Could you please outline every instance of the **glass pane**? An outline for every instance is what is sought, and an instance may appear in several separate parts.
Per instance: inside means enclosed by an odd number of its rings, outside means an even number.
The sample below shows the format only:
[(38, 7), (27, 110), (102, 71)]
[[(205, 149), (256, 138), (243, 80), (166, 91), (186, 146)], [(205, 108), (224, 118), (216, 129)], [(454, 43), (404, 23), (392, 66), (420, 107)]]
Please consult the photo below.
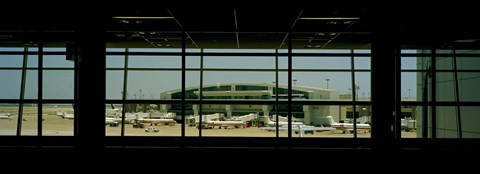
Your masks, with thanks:
[(417, 92), (421, 93), (423, 88), (421, 84), (424, 82), (416, 80), (419, 73), (413, 72), (402, 72), (401, 75), (401, 95), (402, 101), (420, 101), (422, 100), (422, 96), (417, 95)]
[(0, 135), (16, 135), (18, 116), (18, 104), (0, 103)]
[(172, 91), (181, 90), (181, 71), (128, 71), (128, 86), (127, 99), (135, 99), (139, 100), (150, 99), (181, 99), (176, 96), (171, 96)]
[(201, 51), (201, 49), (195, 48), (187, 48), (186, 51), (188, 53), (200, 53)]
[(179, 112), (173, 105), (180, 105), (178, 104), (127, 104), (125, 110), (126, 113), (125, 118), (128, 121), (125, 121), (125, 136), (181, 136), (181, 124), (177, 124), (181, 121), (181, 116)]
[(275, 53), (275, 49), (204, 49), (204, 52), (207, 53)]
[[(402, 72), (401, 75), (401, 97), (402, 101), (424, 101), (423, 96), (424, 91), (425, 91), (424, 87), (425, 87), (424, 83), (425, 73), (419, 72)], [(431, 83), (430, 85), (431, 78), (428, 78), (428, 86), (426, 91), (430, 101), (431, 95), (430, 96), (431, 89)], [(437, 87), (437, 94), (438, 96), (438, 91), (439, 87)], [(438, 101), (439, 97), (437, 97)]]
[(355, 65), (355, 69), (364, 69), (371, 70), (371, 58), (369, 57), (355, 57), (354, 60)]
[(0, 99), (18, 99), (20, 98), (20, 94), (21, 78), (22, 71), (18, 70), (0, 70), (0, 82), (1, 86), (0, 93)]
[(43, 135), (52, 136), (73, 136), (74, 113), (73, 104), (43, 104)]
[(66, 52), (66, 48), (56, 47), (58, 48), (50, 47), (48, 48), (44, 48), (44, 51), (47, 52)]
[[(305, 125), (301, 129), (305, 131), (302, 136), (298, 129), (300, 129), (299, 123), (293, 122), (292, 128), (294, 137), (334, 137), (353, 138), (354, 128), (354, 115), (356, 119), (357, 137), (362, 138), (371, 138), (371, 106), (367, 105), (357, 105), (354, 110), (354, 106), (342, 105), (300, 105), (300, 107), (303, 112), (303, 117), (294, 113), (295, 117), (300, 119)], [(311, 131), (307, 132), (308, 128)], [(297, 125), (295, 128), (293, 125)]]
[(456, 50), (456, 54), (480, 54), (480, 50)]
[(106, 59), (106, 67), (109, 68), (124, 68), (124, 60), (125, 62), (124, 57), (126, 56), (107, 56)]
[(275, 72), (237, 72), (223, 71), (219, 72), (215, 71), (204, 71), (204, 84), (203, 95), (205, 99), (267, 99), (271, 97), (274, 84), (271, 82), (275, 81)]
[(371, 92), (371, 85), (370, 87), (371, 81), (371, 73), (369, 72), (355, 72), (355, 78), (356, 90), (356, 95), (357, 101), (369, 101), (371, 100), (370, 96)]
[(478, 125), (480, 124), (480, 118), (478, 114), (480, 111), (480, 107), (476, 106), (462, 106), (461, 108), (460, 106), (461, 112), (462, 133), (462, 138), (480, 138), (480, 129)]
[(73, 68), (74, 66), (74, 62), (69, 60), (66, 60), (66, 56), (64, 55), (45, 55), (44, 57), (44, 61), (43, 63), (44, 67), (48, 68), (49, 67), (55, 67), (60, 68), (58, 67), (67, 68)]
[(25, 91), (24, 98), (27, 99), (37, 99), (38, 97), (38, 71), (36, 70), (27, 70), (26, 78)]
[(417, 127), (419, 127), (419, 125), (416, 120), (420, 120), (422, 112), (418, 112), (423, 108), (420, 106), (401, 106), (401, 124), (400, 122), (401, 130), (401, 137), (404, 138), (416, 138), (420, 136), (417, 132)]
[(38, 56), (36, 55), (28, 55), (27, 67), (32, 68), (37, 68), (38, 66)]
[(0, 67), (14, 67), (21, 68), (23, 63), (23, 55), (0, 55)]
[(449, 49), (439, 49), (435, 50), (437, 54), (453, 54), (453, 50)]
[(186, 73), (186, 99), (199, 99), (199, 95), (198, 91), (200, 84), (200, 72), (198, 71), (189, 71), (187, 72)]
[[(292, 123), (292, 137), (326, 137), (334, 135), (335, 130), (334, 125), (327, 121), (326, 122), (327, 118), (331, 118), (336, 117), (337, 121), (340, 114), (340, 110), (339, 106), (321, 105), (292, 105), (293, 108), (297, 108), (295, 112), (292, 109), (292, 116), (293, 114)], [(304, 131), (300, 133), (300, 127)], [(304, 124), (305, 126), (301, 125)], [(320, 130), (313, 130), (318, 129)]]
[(437, 79), (436, 86), (436, 97), (437, 101), (456, 101), (455, 94), (454, 72), (437, 72), (436, 81)]
[(122, 99), (123, 92), (124, 72), (125, 71), (107, 71), (106, 74), (106, 99)]
[[(259, 123), (267, 117), (270, 113), (273, 107), (268, 105), (237, 105), (215, 104), (206, 104), (202, 106), (202, 136), (242, 137), (273, 137), (276, 135), (267, 131), (263, 131), (258, 128)], [(194, 119), (199, 120), (198, 117)]]
[(459, 89), (460, 102), (461, 101), (480, 101), (480, 94), (478, 91), (478, 86), (480, 83), (480, 72), (471, 73), (469, 72), (461, 72), (463, 73), (458, 73)]
[(436, 109), (436, 134), (437, 138), (458, 138), (457, 120), (456, 107), (450, 106), (437, 106)]
[(352, 52), (348, 49), (293, 49), (292, 52), (295, 53), (349, 53)]
[(182, 62), (181, 56), (131, 56), (130, 55), (128, 64), (129, 68), (181, 68), (181, 60)]
[(23, 52), (24, 50), (24, 48), (22, 47), (0, 47), (0, 51), (19, 51)]
[(437, 70), (453, 70), (453, 58), (451, 57), (437, 57), (436, 60), (436, 66)]
[(46, 99), (73, 99), (74, 93), (73, 95), (74, 83), (74, 71), (72, 70), (44, 70), (43, 77), (43, 98)]
[(23, 106), (22, 125), (21, 135), (24, 136), (34, 135), (38, 135), (38, 121), (39, 123), (38, 116), (38, 108), (36, 104), (24, 104)]
[(275, 69), (275, 58), (273, 57), (237, 57), (227, 56), (224, 56), (220, 57), (204, 57), (204, 68), (228, 68), (249, 69)]
[(106, 48), (106, 51), (109, 52), (125, 52), (125, 48)]
[(351, 68), (351, 58), (349, 57), (293, 57), (292, 60), (293, 61), (292, 68), (295, 69), (343, 69), (350, 70)]
[[(106, 111), (105, 126), (105, 130), (106, 136), (120, 136), (121, 134), (122, 114), (122, 104), (106, 104), (105, 107)], [(132, 121), (134, 121), (130, 118), (123, 120), (128, 124)]]
[(402, 48), (401, 53), (417, 53), (417, 50), (403, 49)]
[[(304, 95), (300, 98), (307, 99), (341, 99), (340, 95), (341, 96), (345, 94), (351, 94), (351, 87), (352, 89), (351, 80), (351, 72), (292, 72), (293, 88), (293, 94), (300, 95)], [(361, 79), (356, 80), (361, 82)], [(363, 79), (366, 81), (369, 79)], [(328, 90), (327, 87), (327, 82), (328, 84)]]
[(179, 48), (129, 48), (129, 52), (174, 52), (181, 53), (181, 49)]
[(480, 58), (478, 57), (457, 57), (457, 70), (480, 70)]
[(371, 53), (371, 50), (366, 50), (368, 49), (362, 50), (357, 49), (353, 51), (355, 52), (353, 53)]
[[(408, 139), (409, 138), (423, 138), (423, 132), (427, 132), (428, 137), (426, 138), (431, 138), (432, 122), (432, 115), (431, 111), (432, 109), (431, 107), (417, 106), (415, 108), (415, 114), (416, 122), (415, 120), (416, 128), (416, 136), (410, 135), (411, 136), (406, 135)], [(427, 127), (423, 126), (423, 124), (426, 118), (427, 126), (425, 126)], [(439, 119), (438, 116), (439, 113), (438, 112), (437, 114), (437, 120)], [(439, 111), (440, 110), (437, 110), (437, 112)], [(425, 111), (426, 113), (423, 112)], [(438, 105), (437, 108), (438, 109)], [(426, 112), (425, 110), (426, 108)]]
[(186, 68), (200, 68), (200, 56), (187, 56), (186, 59)]
[(431, 58), (427, 57), (402, 57), (401, 60), (401, 69), (404, 70), (427, 70), (431, 63)]
[[(278, 60), (278, 68), (280, 69), (287, 70), (288, 68), (288, 57), (279, 57)], [(275, 69), (275, 64), (274, 67)], [(293, 68), (293, 65), (292, 66)]]

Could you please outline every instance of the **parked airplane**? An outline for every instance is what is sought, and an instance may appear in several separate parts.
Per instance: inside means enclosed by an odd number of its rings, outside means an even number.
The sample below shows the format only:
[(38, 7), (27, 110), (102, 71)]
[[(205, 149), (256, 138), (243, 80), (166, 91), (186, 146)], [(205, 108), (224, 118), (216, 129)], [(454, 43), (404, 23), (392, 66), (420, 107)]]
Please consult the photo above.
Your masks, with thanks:
[[(278, 123), (274, 121), (273, 120), (272, 122), (268, 116), (258, 116), (259, 121), (260, 121), (261, 123), (262, 121), (265, 126), (273, 126), (273, 127)], [(278, 124), (278, 125), (282, 126), (280, 125), (288, 125), (288, 122), (286, 121), (279, 121)], [(302, 122), (293, 122), (290, 124), (295, 125), (304, 125), (304, 123)]]
[[(353, 123), (339, 123), (335, 122), (332, 116), (326, 116), (325, 119), (327, 120), (327, 124), (323, 126), (329, 126), (337, 129), (338, 130), (342, 130), (345, 134), (345, 132), (349, 132), (353, 131), (354, 127)], [(368, 124), (363, 124), (357, 123), (356, 126), (357, 130), (360, 129), (366, 130), (370, 130), (371, 128), (372, 127)]]
[[(323, 131), (336, 130), (335, 128), (329, 127), (317, 127), (305, 125), (298, 124), (296, 125), (292, 125), (292, 131), (293, 131), (297, 134), (299, 134), (299, 137), (303, 137), (303, 133), (308, 134), (308, 133), (313, 134), (315, 130), (316, 131)], [(261, 127), (260, 129), (262, 130), (275, 131), (277, 130), (276, 127), (272, 127), (268, 126), (270, 127)], [(288, 130), (288, 125), (282, 125), (278, 127), (278, 130)]]
[(162, 124), (175, 125), (176, 121), (172, 119), (136, 119), (141, 123), (150, 123), (152, 125)]
[(60, 111), (56, 111), (56, 115), (60, 116), (64, 119), (74, 119), (74, 114), (68, 114), (65, 112)]
[(10, 113), (0, 113), (0, 119), (11, 119), (9, 120), (14, 119), (12, 118)]
[(214, 128), (216, 126), (220, 127), (218, 128), (224, 127), (226, 129), (228, 127), (233, 127), (238, 128), (236, 127), (241, 127), (245, 128), (247, 126), (245, 121), (204, 121), (202, 125), (203, 128)]

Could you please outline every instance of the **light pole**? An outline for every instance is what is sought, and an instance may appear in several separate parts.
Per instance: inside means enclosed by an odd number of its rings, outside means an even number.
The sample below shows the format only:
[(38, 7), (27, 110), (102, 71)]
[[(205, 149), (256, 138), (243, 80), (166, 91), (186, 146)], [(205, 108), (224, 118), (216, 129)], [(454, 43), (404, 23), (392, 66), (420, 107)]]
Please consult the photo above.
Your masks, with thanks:
[(331, 79), (328, 78), (324, 80), (326, 80), (326, 89), (330, 88), (329, 87), (329, 80)]
[(294, 84), (292, 85), (295, 85), (297, 80), (298, 79), (294, 79), (292, 80)]
[(408, 89), (408, 99), (410, 99), (410, 97), (411, 89)]
[(355, 95), (356, 99), (357, 101), (358, 99), (358, 91), (360, 88), (356, 83), (355, 86), (356, 90), (355, 88), (356, 92), (355, 90), (356, 94), (355, 93), (356, 97)]

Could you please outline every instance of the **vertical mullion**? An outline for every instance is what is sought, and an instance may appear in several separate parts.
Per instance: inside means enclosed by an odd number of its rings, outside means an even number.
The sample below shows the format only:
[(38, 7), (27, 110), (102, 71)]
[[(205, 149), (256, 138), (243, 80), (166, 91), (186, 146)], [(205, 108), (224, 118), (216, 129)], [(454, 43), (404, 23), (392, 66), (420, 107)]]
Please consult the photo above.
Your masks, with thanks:
[(453, 49), (453, 65), (454, 77), (454, 81), (455, 99), (457, 104), (456, 106), (457, 130), (458, 138), (462, 139), (462, 133), (461, 116), (461, 112), (459, 102), (460, 102), (459, 97), (459, 90), (457, 66), (457, 60), (456, 49)]
[(20, 99), (18, 111), (17, 130), (16, 134), (17, 136), (21, 136), (22, 125), (23, 115), (24, 94), (25, 91), (26, 75), (27, 70), (26, 69), (28, 58), (28, 47), (26, 46), (24, 46), (23, 56), (22, 73), (21, 79), (20, 94), (19, 99)]
[(129, 48), (126, 48), (125, 50), (124, 67), (124, 78), (123, 85), (122, 102), (122, 112), (121, 129), (121, 136), (123, 137), (125, 133), (125, 117), (126, 99), (127, 93), (128, 75), (128, 60), (129, 56), (128, 51), (129, 53)]
[(352, 94), (353, 112), (353, 130), (354, 138), (357, 138), (357, 133), (356, 116), (356, 92), (357, 84), (356, 86), (355, 81), (354, 60), (354, 56), (353, 49), (350, 50), (351, 58), (351, 76), (352, 90)]
[(432, 69), (431, 76), (431, 83), (432, 85), (431, 96), (432, 108), (431, 106), (432, 112), (431, 110), (432, 115), (431, 120), (431, 136), (432, 138), (436, 138), (436, 81), (436, 51), (435, 47), (432, 51), (432, 62), (431, 71)]
[(203, 113), (202, 115), (203, 109), (202, 110), (203, 104), (203, 71), (204, 61), (203, 48), (201, 48), (200, 63), (200, 78), (199, 95), (199, 102), (200, 100), (199, 109), (199, 126), (198, 124), (199, 132), (199, 137), (202, 137), (202, 119)]
[(182, 140), (185, 136), (185, 111), (186, 107), (185, 104), (186, 100), (185, 99), (186, 95), (186, 91), (185, 86), (186, 88), (186, 81), (185, 83), (186, 77), (185, 75), (186, 73), (186, 35), (185, 31), (182, 30), (181, 34), (182, 42), (182, 73), (181, 71), (182, 79), (182, 90), (181, 109), (181, 117), (182, 121), (181, 128), (181, 134)]
[[(275, 114), (277, 123), (278, 123), (279, 117), (278, 119), (279, 115), (278, 111), (279, 103), (278, 105), (279, 99), (278, 91), (279, 83), (278, 85), (279, 76), (278, 78), (279, 73), (278, 69), (279, 61), (278, 53), (278, 49), (276, 49), (275, 60), (275, 94), (276, 95), (275, 100)], [(279, 125), (280, 124), (276, 124), (276, 138), (280, 137), (279, 136)]]
[(429, 74), (431, 73), (431, 69), (432, 68), (428, 67), (428, 61), (426, 61), (426, 68), (427, 70), (424, 75), (422, 72), (423, 83), (422, 96), (423, 107), (422, 114), (422, 138), (428, 138), (428, 96), (428, 82)]
[(74, 136), (78, 136), (78, 123), (79, 101), (78, 103), (79, 97), (79, 63), (78, 46), (77, 44), (73, 44), (73, 51), (72, 55), (74, 63), (74, 117), (73, 134)]
[(43, 40), (40, 40), (38, 44), (38, 97), (37, 95), (38, 101), (37, 109), (38, 115), (37, 114), (38, 123), (38, 136), (42, 136), (43, 134), (43, 88), (43, 65), (44, 51), (44, 47)]
[[(287, 117), (288, 119), (288, 137), (289, 139), (292, 138), (292, 95), (292, 34), (290, 31), (288, 34), (288, 77), (288, 96), (287, 105), (288, 113)], [(278, 126), (278, 124), (279, 120), (276, 120)]]

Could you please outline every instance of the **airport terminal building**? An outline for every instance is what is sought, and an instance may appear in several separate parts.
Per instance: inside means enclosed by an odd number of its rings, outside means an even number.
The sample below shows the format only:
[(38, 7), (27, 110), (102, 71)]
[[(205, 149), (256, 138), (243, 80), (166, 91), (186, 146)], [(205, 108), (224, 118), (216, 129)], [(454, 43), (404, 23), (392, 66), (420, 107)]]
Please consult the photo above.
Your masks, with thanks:
[[(263, 83), (259, 84), (249, 83), (232, 83), (226, 84), (205, 85), (202, 92), (205, 100), (229, 100), (233, 99), (238, 100), (252, 100), (268, 100), (273, 101), (277, 98), (280, 100), (286, 100), (288, 95), (288, 85), (278, 85), (278, 92), (275, 84), (269, 84)], [(251, 113), (256, 113), (265, 116), (271, 116), (276, 114), (277, 108), (279, 115), (287, 116), (288, 112), (286, 106), (274, 105), (231, 104), (205, 104), (201, 105), (193, 104), (186, 107), (192, 109), (185, 112), (188, 114), (199, 115), (199, 107), (202, 107), (203, 114), (222, 113), (227, 117), (243, 115)], [(306, 105), (292, 105), (292, 115), (297, 118), (301, 118), (305, 124), (314, 125), (318, 125), (322, 123), (319, 117), (334, 116), (334, 120), (344, 120), (347, 116), (345, 107), (335, 106), (321, 105), (316, 106)], [(293, 100), (315, 100), (319, 101), (340, 100), (340, 96), (338, 90), (299, 86), (294, 86), (292, 89)], [(161, 98), (165, 100), (180, 99), (182, 90), (178, 89), (165, 92), (161, 94)], [(198, 99), (199, 93), (199, 87), (186, 88), (186, 99)], [(172, 112), (179, 111), (181, 106), (172, 104), (162, 104), (160, 112)]]

